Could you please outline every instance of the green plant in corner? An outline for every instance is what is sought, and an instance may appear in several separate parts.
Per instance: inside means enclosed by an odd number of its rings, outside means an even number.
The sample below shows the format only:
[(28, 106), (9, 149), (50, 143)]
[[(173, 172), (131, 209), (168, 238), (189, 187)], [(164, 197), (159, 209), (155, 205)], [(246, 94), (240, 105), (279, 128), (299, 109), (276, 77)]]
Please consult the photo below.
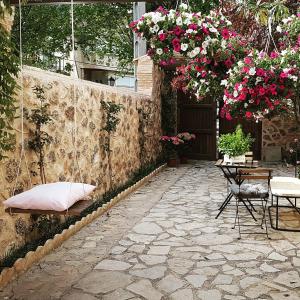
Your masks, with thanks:
[(39, 101), (39, 107), (35, 108), (30, 111), (26, 110), (25, 113), (26, 118), (30, 123), (34, 125), (34, 129), (30, 131), (31, 135), (28, 141), (28, 148), (34, 151), (38, 158), (37, 162), (39, 170), (41, 181), (43, 184), (46, 183), (45, 164), (45, 148), (52, 143), (53, 139), (48, 133), (43, 130), (44, 126), (52, 122), (52, 117), (49, 111), (49, 105), (46, 101), (45, 94), (45, 87), (38, 85), (33, 87), (33, 91)]
[(19, 60), (15, 46), (11, 39), (10, 34), (4, 27), (3, 22), (5, 12), (11, 13), (11, 9), (9, 5), (9, 1), (3, 1), (4, 6), (0, 4), (0, 80), (0, 150), (0, 160), (5, 157), (5, 152), (14, 149), (15, 143), (15, 135), (13, 131), (12, 124), (15, 118), (16, 109), (14, 97), (16, 93), (17, 84), (16, 79), (19, 69)]
[(254, 141), (250, 134), (246, 135), (244, 133), (240, 124), (236, 128), (235, 132), (221, 135), (218, 142), (218, 147), (219, 151), (223, 154), (229, 155), (229, 157), (233, 157), (241, 155), (243, 155), (251, 149), (251, 146)]

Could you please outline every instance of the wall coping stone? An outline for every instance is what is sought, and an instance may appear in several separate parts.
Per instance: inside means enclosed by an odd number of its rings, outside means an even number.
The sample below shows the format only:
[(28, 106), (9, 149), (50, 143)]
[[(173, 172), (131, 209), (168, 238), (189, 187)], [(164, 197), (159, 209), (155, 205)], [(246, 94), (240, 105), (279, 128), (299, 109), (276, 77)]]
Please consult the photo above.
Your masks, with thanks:
[(61, 79), (70, 84), (74, 84), (72, 83), (83, 85), (89, 87), (95, 88), (100, 90), (124, 95), (129, 96), (140, 99), (141, 97), (149, 99), (150, 95), (144, 93), (138, 92), (128, 88), (114, 87), (108, 85), (97, 83), (83, 79), (73, 78), (69, 76), (62, 74), (44, 70), (39, 68), (28, 66), (23, 66), (23, 75), (29, 75), (35, 77), (37, 77), (51, 81)]

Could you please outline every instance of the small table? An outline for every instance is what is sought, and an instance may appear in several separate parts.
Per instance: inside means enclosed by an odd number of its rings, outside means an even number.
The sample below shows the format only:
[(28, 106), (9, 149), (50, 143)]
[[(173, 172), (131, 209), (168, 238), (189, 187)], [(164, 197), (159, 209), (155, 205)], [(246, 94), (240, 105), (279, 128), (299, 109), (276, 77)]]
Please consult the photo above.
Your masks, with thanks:
[[(283, 231), (300, 232), (300, 229), (290, 229), (279, 227), (279, 208), (292, 208), (298, 213), (300, 218), (300, 209), (297, 205), (297, 199), (300, 198), (300, 179), (296, 178), (288, 177), (274, 177), (270, 182), (272, 197), (272, 205), (268, 208), (269, 212), (271, 226), (273, 229)], [(279, 198), (285, 198), (290, 205), (279, 205)], [(270, 209), (275, 208), (276, 213), (275, 214), (275, 226), (273, 223), (272, 214)], [(275, 206), (274, 203), (274, 197), (275, 199)]]
[[(258, 161), (252, 161), (254, 160), (244, 163), (238, 163), (230, 164), (223, 161), (225, 160), (219, 159), (215, 164), (216, 167), (220, 168), (224, 175), (224, 176), (230, 184), (231, 184), (235, 183), (239, 185), (243, 182), (239, 182), (236, 175), (238, 174), (238, 170), (240, 169), (251, 168), (256, 168), (260, 165), (258, 165)], [(219, 209), (219, 212), (215, 218), (217, 219), (227, 206), (230, 202), (234, 194), (230, 193), (229, 193)], [(252, 212), (246, 204), (247, 203), (243, 203), (254, 219), (255, 220), (256, 220)]]

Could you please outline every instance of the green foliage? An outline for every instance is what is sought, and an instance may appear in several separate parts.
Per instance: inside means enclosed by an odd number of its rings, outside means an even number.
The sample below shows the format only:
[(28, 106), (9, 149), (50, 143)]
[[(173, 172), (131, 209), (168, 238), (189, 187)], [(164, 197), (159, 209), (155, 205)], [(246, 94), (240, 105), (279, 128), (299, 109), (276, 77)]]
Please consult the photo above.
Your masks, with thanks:
[(38, 217), (42, 220), (39, 226), (41, 237), (20, 247), (15, 246), (10, 249), (2, 258), (0, 262), (0, 272), (5, 268), (12, 267), (14, 263), (17, 259), (22, 258), (30, 251), (35, 251), (38, 246), (42, 246), (48, 239), (52, 239), (57, 234), (61, 233), (65, 229), (69, 228), (70, 225), (74, 224), (82, 218), (93, 212), (116, 196), (121, 192), (134, 184), (149, 174), (163, 163), (159, 160), (156, 162), (154, 162), (140, 169), (132, 175), (132, 176), (124, 185), (112, 190), (111, 190), (95, 201), (93, 203), (90, 207), (87, 208), (82, 212), (80, 217), (68, 217), (64, 223), (57, 224), (57, 226), (53, 226), (53, 223), (50, 228), (45, 225), (49, 222), (45, 220), (45, 217)]
[(119, 112), (125, 107), (121, 104), (116, 104), (112, 102), (109, 102), (101, 101), (101, 104), (103, 108), (106, 113), (106, 126), (102, 129), (108, 132), (108, 133), (115, 132), (118, 124), (119, 124), (120, 120), (118, 116)]
[(218, 142), (218, 146), (219, 150), (222, 154), (226, 154), (230, 156), (231, 157), (242, 155), (249, 151), (254, 140), (251, 136), (250, 134), (246, 135), (243, 133), (242, 126), (238, 125), (234, 133), (230, 133), (222, 135), (220, 137)]
[[(80, 48), (86, 56), (92, 56), (97, 54), (100, 59), (107, 55), (118, 58), (120, 70), (123, 70), (133, 60), (133, 37), (129, 29), (126, 27), (132, 19), (132, 4), (108, 4), (99, 3), (95, 4), (74, 5), (75, 49)], [(72, 48), (71, 31), (70, 5), (36, 5), (36, 6), (23, 6), (22, 30), (23, 34), (23, 47), (25, 63), (31, 65), (55, 71), (57, 62), (57, 54), (60, 53), (61, 60), (68, 58)], [(18, 38), (19, 22), (17, 10), (13, 30), (13, 34), (14, 40), (18, 43)], [(45, 23), (47, 19), (47, 26), (40, 26)]]
[(34, 125), (34, 130), (30, 130), (31, 137), (28, 142), (29, 149), (33, 150), (36, 154), (38, 158), (38, 162), (37, 163), (39, 168), (41, 180), (42, 183), (46, 183), (45, 166), (44, 157), (45, 159), (45, 148), (53, 142), (53, 138), (46, 132), (43, 129), (44, 126), (52, 122), (52, 117), (49, 111), (49, 105), (46, 101), (45, 94), (45, 87), (37, 85), (33, 87), (34, 93), (39, 102), (39, 107), (35, 108), (30, 111), (26, 110), (25, 113), (26, 118), (30, 123)]
[(13, 132), (12, 124), (14, 120), (16, 111), (15, 102), (15, 98), (14, 98), (17, 86), (16, 79), (19, 69), (19, 60), (17, 55), (15, 46), (10, 37), (10, 33), (6, 31), (1, 23), (1, 18), (2, 20), (4, 12), (3, 8), (0, 8), (0, 160), (5, 157), (5, 152), (13, 149), (15, 144), (15, 136)]

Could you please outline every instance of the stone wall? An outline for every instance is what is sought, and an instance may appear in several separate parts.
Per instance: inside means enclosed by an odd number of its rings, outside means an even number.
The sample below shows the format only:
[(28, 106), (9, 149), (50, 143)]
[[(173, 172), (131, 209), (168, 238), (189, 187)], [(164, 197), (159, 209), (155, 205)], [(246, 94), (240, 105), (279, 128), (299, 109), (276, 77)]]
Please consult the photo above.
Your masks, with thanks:
[(280, 118), (276, 118), (272, 120), (263, 120), (262, 141), (262, 158), (265, 160), (281, 160), (281, 148), (288, 149), (295, 138), (300, 138), (300, 131), (297, 127), (295, 121), (286, 117), (282, 117)]
[[(48, 182), (63, 181), (80, 181), (82, 176), (84, 182), (94, 184), (98, 187), (96, 193), (100, 195), (114, 187), (121, 186), (140, 168), (156, 160), (160, 153), (159, 138), (161, 134), (160, 121), (161, 110), (160, 83), (161, 74), (155, 66), (151, 65), (152, 73), (152, 86), (147, 87), (148, 93), (151, 87), (151, 95), (136, 93), (130, 90), (115, 88), (48, 72), (33, 68), (26, 67), (23, 72), (24, 84), (24, 107), (29, 108), (37, 107), (38, 103), (32, 89), (36, 85), (46, 86), (46, 97), (49, 102), (54, 121), (46, 130), (54, 138), (54, 142), (49, 147), (46, 152), (46, 173)], [(15, 244), (22, 244), (31, 222), (28, 215), (10, 215), (4, 212), (4, 207), (0, 206), (0, 257), (10, 247)], [(8, 158), (1, 162), (0, 171), (1, 194), (2, 201), (11, 195), (15, 182), (20, 154), (21, 144), (20, 130), (21, 122), (20, 118), (15, 121), (14, 127), (17, 133), (17, 145), (14, 153), (8, 153)], [(106, 115), (101, 105), (100, 100), (122, 104), (124, 108), (119, 115), (120, 119), (116, 132), (111, 137), (110, 169), (108, 154), (104, 147), (107, 133), (102, 129), (105, 125)], [(30, 180), (26, 170), (26, 161), (23, 157), (20, 176), (16, 186), (18, 191), (27, 190), (30, 186)], [(36, 156), (27, 148), (25, 152), (30, 172), (37, 171)], [(28, 123), (25, 119), (25, 147), (29, 132)], [(31, 177), (33, 184), (40, 184), (39, 176)], [(75, 151), (77, 151), (79, 170), (75, 157)], [(76, 126), (76, 145), (74, 141), (75, 134), (72, 134)]]

